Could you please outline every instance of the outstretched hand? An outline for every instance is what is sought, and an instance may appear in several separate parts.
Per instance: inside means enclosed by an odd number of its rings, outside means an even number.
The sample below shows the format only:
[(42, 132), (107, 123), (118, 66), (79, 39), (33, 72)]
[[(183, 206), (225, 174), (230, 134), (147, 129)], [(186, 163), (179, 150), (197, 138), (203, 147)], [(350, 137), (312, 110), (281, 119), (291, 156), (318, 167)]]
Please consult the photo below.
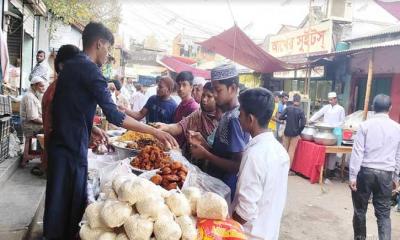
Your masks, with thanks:
[(168, 133), (164, 132), (158, 129), (154, 135), (167, 149), (174, 149), (179, 148), (179, 145), (173, 136), (172, 136)]
[(153, 124), (154, 127), (162, 131), (166, 131), (167, 125), (167, 124), (159, 122), (157, 122)]
[(92, 129), (91, 133), (92, 133), (91, 135), (93, 139), (94, 143), (100, 144), (101, 143), (108, 143), (109, 138), (108, 137), (105, 131), (101, 129), (98, 127), (94, 126)]

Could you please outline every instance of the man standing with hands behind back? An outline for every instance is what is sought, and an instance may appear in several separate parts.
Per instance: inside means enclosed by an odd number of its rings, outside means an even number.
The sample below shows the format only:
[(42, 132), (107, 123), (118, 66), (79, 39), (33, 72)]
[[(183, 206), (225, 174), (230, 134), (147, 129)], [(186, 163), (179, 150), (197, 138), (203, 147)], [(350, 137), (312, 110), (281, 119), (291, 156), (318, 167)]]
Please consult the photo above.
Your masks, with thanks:
[(350, 173), (350, 187), (352, 191), (352, 196), (354, 211), (353, 221), (354, 239), (366, 240), (366, 214), (368, 206), (368, 202), (371, 194), (377, 220), (379, 237), (380, 240), (391, 240), (391, 221), (390, 217), (392, 188), (392, 182), (398, 187), (398, 177), (400, 169), (400, 127), (398, 123), (390, 119), (388, 113), (391, 107), (391, 101), (389, 96), (382, 94), (375, 96), (373, 103), (374, 116), (361, 124), (355, 138), (349, 167)]

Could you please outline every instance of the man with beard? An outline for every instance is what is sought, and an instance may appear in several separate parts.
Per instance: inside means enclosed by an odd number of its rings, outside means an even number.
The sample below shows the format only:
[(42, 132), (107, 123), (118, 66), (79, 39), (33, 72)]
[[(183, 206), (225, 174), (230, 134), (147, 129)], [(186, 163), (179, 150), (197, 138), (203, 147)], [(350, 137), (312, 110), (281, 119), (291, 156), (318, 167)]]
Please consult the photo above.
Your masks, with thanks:
[(30, 74), (29, 79), (31, 81), (33, 77), (37, 76), (40, 77), (41, 77), (47, 81), (49, 81), (49, 67), (47, 63), (45, 62), (46, 56), (45, 52), (43, 50), (39, 50), (37, 53), (36, 58), (37, 63)]

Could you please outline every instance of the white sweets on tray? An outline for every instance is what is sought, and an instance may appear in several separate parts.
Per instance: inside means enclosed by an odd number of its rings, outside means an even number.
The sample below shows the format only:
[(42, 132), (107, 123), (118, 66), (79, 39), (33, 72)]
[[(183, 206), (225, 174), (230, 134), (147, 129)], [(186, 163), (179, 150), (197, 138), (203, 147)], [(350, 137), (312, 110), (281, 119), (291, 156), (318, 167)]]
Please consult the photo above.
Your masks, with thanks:
[(81, 240), (104, 239), (127, 239), (131, 240), (140, 239), (150, 239), (154, 237), (158, 240), (191, 240), (197, 238), (196, 220), (197, 216), (210, 219), (225, 220), (228, 216), (228, 204), (223, 198), (215, 193), (207, 192), (201, 194), (201, 190), (194, 187), (190, 187), (184, 190), (185, 194), (178, 190), (174, 190), (168, 191), (154, 184), (148, 180), (131, 174), (124, 176), (117, 176), (113, 178), (109, 184), (103, 186), (111, 186), (102, 189), (109, 192), (101, 194), (102, 198), (88, 206), (85, 212), (80, 233)]

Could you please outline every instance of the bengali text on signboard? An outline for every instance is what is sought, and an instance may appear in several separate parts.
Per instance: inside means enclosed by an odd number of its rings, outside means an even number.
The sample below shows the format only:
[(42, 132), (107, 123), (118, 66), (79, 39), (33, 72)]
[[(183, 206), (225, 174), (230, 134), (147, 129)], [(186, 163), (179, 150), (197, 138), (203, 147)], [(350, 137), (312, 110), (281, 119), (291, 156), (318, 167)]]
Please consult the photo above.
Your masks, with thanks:
[(269, 43), (269, 53), (275, 57), (279, 57), (295, 55), (301, 55), (309, 53), (327, 53), (331, 52), (332, 48), (332, 23), (328, 21), (310, 27), (310, 28), (306, 26), (305, 28), (271, 37)]

